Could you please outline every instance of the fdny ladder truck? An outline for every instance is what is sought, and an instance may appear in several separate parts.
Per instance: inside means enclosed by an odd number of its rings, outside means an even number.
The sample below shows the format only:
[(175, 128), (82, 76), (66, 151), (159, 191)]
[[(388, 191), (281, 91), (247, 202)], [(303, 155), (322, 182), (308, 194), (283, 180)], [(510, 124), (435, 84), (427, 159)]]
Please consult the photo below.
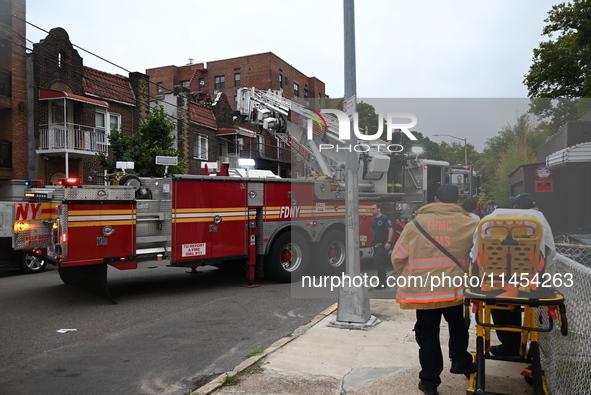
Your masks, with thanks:
[[(208, 265), (238, 264), (245, 268), (247, 280), (251, 284), (257, 276), (269, 277), (280, 282), (288, 282), (306, 273), (330, 275), (341, 273), (345, 266), (345, 207), (343, 150), (321, 150), (321, 144), (341, 146), (336, 119), (325, 116), (283, 98), (274, 92), (263, 92), (252, 89), (240, 89), (238, 99), (240, 110), (246, 120), (260, 125), (288, 143), (308, 162), (321, 169), (326, 176), (313, 179), (289, 179), (230, 176), (226, 165), (218, 175), (177, 175), (161, 178), (140, 178), (128, 176), (125, 185), (81, 185), (78, 179), (63, 179), (58, 186), (33, 186), (27, 190), (15, 225), (14, 246), (27, 242), (29, 248), (46, 248), (48, 258), (54, 261), (64, 282), (107, 295), (107, 266), (123, 270), (135, 269), (142, 261), (166, 259), (171, 266), (191, 268)], [(396, 217), (396, 202), (404, 196), (404, 192), (390, 193), (386, 187), (390, 156), (384, 149), (385, 142), (376, 142), (360, 154), (359, 215), (361, 248), (371, 248), (371, 205), (380, 200), (393, 221)], [(45, 214), (42, 218), (31, 214), (42, 209)], [(308, 139), (308, 127), (313, 130), (312, 139)], [(439, 173), (443, 183), (443, 163)], [(426, 181), (415, 187), (421, 190)]]

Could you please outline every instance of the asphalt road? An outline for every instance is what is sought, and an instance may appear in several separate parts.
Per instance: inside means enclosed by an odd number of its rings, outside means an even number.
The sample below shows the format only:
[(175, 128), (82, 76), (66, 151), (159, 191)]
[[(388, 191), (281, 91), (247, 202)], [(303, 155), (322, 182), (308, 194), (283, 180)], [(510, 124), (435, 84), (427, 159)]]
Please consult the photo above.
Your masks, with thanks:
[[(54, 266), (42, 273), (31, 275), (3, 272), (0, 277), (0, 394), (186, 394), (209, 377), (231, 370), (251, 352), (263, 349), (280, 338), (288, 335), (335, 301), (303, 298), (295, 300), (290, 297), (290, 285), (261, 281), (259, 288), (245, 288), (243, 277), (211, 268), (198, 275), (186, 274), (183, 268), (168, 268), (161, 263), (154, 269), (142, 268), (125, 272), (109, 269), (110, 292), (117, 305), (62, 283)], [(57, 333), (58, 329), (77, 329), (73, 332)]]
[[(223, 372), (230, 371), (253, 351), (262, 350), (277, 340), (290, 334), (339, 299), (292, 297), (291, 286), (258, 279), (259, 288), (246, 288), (243, 276), (208, 267), (200, 274), (187, 274), (184, 269), (166, 267), (163, 262), (155, 262), (152, 269), (146, 267), (128, 271), (120, 271), (110, 268), (108, 276), (111, 295), (119, 304), (113, 304), (99, 297), (62, 283), (55, 268), (51, 265), (44, 273), (23, 276), (17, 272), (0, 272), (0, 394), (143, 394), (186, 394)], [(370, 291), (370, 297), (394, 297), (389, 291)], [(67, 333), (58, 333), (58, 329), (77, 329)]]

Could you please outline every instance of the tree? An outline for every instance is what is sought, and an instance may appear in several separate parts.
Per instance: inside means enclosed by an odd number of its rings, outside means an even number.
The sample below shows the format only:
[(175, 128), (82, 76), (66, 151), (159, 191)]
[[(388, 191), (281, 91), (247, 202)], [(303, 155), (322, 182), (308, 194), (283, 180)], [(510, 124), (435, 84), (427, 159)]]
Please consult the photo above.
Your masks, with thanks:
[(442, 160), (448, 161), (451, 165), (460, 164), (465, 164), (466, 150), (467, 152), (468, 160), (468, 164), (474, 164), (478, 162), (480, 155), (476, 149), (472, 144), (468, 144), (464, 148), (464, 144), (459, 142), (452, 142), (451, 144), (444, 141), (439, 144), (439, 149)]
[(544, 125), (536, 124), (532, 119), (530, 114), (522, 114), (517, 120), (515, 124), (506, 126), (494, 137), (487, 140), (485, 149), (477, 165), (483, 175), (483, 187), (487, 192), (499, 205), (509, 207), (507, 198), (510, 194), (509, 175), (520, 166), (537, 162), (537, 149), (546, 139), (548, 135), (548, 129)]
[[(109, 139), (113, 155), (111, 160), (104, 154), (98, 154), (99, 163), (109, 172), (116, 172), (116, 161), (131, 161), (135, 162), (133, 173), (139, 176), (154, 177), (164, 175), (164, 167), (155, 164), (155, 156), (178, 156), (179, 152), (172, 148), (175, 138), (172, 133), (175, 129), (175, 123), (168, 120), (163, 106), (156, 106), (147, 117), (142, 119), (137, 135), (128, 135), (121, 129), (112, 131)], [(169, 173), (184, 174), (187, 170), (187, 166), (184, 160), (179, 157), (178, 165), (169, 168)]]
[[(370, 104), (369, 104), (362, 101), (357, 104), (358, 121), (358, 125), (360, 129), (367, 130), (368, 135), (373, 135), (377, 132), (379, 124), (379, 115), (375, 112), (375, 108)], [(380, 138), (385, 141), (387, 141), (386, 135), (386, 131), (385, 120), (383, 122), (382, 134)]]
[(541, 33), (551, 38), (550, 40), (540, 43), (539, 47), (533, 50), (533, 63), (525, 77), (524, 82), (528, 89), (529, 96), (534, 100), (531, 107), (533, 113), (547, 120), (552, 129), (556, 130), (567, 121), (578, 118), (585, 112), (590, 110), (589, 100), (579, 101), (578, 98), (591, 98), (591, 0), (575, 0), (570, 3), (563, 3), (552, 6), (552, 10), (548, 12), (547, 24)]
[(563, 3), (553, 6), (546, 21), (549, 24), (544, 27), (542, 34), (551, 37), (555, 34), (559, 34), (556, 39), (543, 42), (534, 51), (533, 63), (524, 81), (528, 89), (530, 97), (544, 97), (548, 98), (569, 97), (591, 97), (591, 0), (575, 0), (571, 3)]

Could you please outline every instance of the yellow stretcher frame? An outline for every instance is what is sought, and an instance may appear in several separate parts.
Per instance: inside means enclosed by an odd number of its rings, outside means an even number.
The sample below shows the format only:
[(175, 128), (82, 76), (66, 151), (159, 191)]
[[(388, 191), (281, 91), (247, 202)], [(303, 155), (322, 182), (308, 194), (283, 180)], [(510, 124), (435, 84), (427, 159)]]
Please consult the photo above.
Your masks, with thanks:
[[(471, 265), (471, 276), (478, 276), (481, 280), (478, 287), (469, 286), (465, 290), (465, 316), (467, 326), (470, 321), (470, 305), (476, 322), (476, 352), (472, 354), (476, 367), (476, 373), (470, 375), (470, 383), (466, 394), (498, 395), (500, 394), (486, 391), (486, 359), (501, 360), (530, 364), (521, 373), (529, 384), (533, 384), (536, 395), (549, 394), (541, 364), (539, 345), (539, 333), (552, 331), (554, 321), (558, 321), (563, 335), (567, 334), (567, 322), (563, 296), (554, 287), (544, 287), (539, 284), (540, 275), (545, 274), (544, 259), (540, 248), (543, 244), (543, 226), (536, 218), (520, 216), (499, 216), (481, 220), (478, 226), (478, 257)], [(501, 330), (521, 333), (521, 345), (518, 357), (497, 357), (490, 354), (490, 339), (492, 330)], [(494, 324), (491, 311), (495, 309), (523, 312), (522, 324), (518, 326)], [(535, 308), (546, 307), (548, 315), (548, 325), (544, 327), (538, 326), (538, 318)], [(514, 274), (516, 282), (509, 283)]]

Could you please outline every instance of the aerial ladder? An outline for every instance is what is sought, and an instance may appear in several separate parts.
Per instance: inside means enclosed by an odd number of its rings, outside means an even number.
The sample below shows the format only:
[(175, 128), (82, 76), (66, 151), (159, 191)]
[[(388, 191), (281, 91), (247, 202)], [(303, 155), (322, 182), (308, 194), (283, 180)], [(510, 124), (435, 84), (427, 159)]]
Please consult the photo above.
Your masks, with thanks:
[(344, 189), (344, 157), (346, 152), (353, 150), (359, 154), (360, 181), (357, 187), (360, 195), (376, 195), (388, 193), (387, 180), (391, 150), (395, 149), (382, 140), (366, 140), (347, 143), (339, 138), (339, 120), (328, 109), (320, 112), (283, 97), (279, 91), (265, 90), (257, 90), (253, 88), (239, 88), (237, 96), (238, 105), (241, 116), (246, 120), (259, 125), (290, 146), (310, 167), (319, 169), (322, 174), (331, 178), (340, 188)]

